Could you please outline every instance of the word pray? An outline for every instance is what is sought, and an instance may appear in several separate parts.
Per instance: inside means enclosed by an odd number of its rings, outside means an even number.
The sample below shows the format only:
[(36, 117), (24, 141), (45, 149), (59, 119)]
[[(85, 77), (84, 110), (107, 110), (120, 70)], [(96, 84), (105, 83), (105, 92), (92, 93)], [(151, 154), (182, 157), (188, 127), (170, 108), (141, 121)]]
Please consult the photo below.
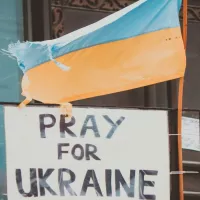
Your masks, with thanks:
[[(92, 130), (94, 134), (95, 137), (100, 137), (99, 128), (98, 128), (96, 119), (94, 115), (87, 115), (82, 126), (80, 133), (80, 137), (84, 138), (86, 134), (87, 130)], [(56, 118), (54, 115), (50, 114), (42, 114), (39, 116), (40, 124), (40, 134), (41, 138), (46, 138), (46, 129), (51, 128), (56, 124)], [(66, 118), (64, 115), (60, 115), (59, 130), (60, 128), (60, 136), (61, 138), (65, 138), (66, 136), (66, 132), (69, 136), (73, 137), (77, 137), (77, 135), (69, 128), (75, 125), (76, 121), (74, 117), (71, 118), (71, 121), (67, 122), (66, 123)], [(107, 134), (106, 138), (110, 139), (114, 134), (117, 129), (121, 124), (124, 121), (125, 117), (121, 117), (115, 122), (113, 122), (109, 116), (105, 115), (103, 115), (103, 119), (110, 125), (110, 129)], [(51, 119), (51, 123), (45, 123), (45, 120), (46, 118)]]

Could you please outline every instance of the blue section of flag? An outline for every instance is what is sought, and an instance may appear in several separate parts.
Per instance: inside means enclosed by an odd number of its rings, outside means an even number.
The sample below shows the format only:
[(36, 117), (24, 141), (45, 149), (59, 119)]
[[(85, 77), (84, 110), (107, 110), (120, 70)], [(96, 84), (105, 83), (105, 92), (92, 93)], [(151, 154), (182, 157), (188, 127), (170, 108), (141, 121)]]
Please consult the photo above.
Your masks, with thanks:
[(100, 28), (86, 35), (81, 36), (77, 39), (65, 44), (65, 37), (67, 41), (68, 35), (62, 37), (51, 41), (35, 42), (31, 42), (19, 43), (9, 46), (9, 52), (17, 58), (19, 67), (20, 67), (24, 73), (28, 70), (41, 64), (57, 58), (66, 54), (82, 49), (102, 44), (116, 41), (134, 37), (144, 34), (170, 28), (180, 27), (179, 18), (179, 11), (181, 3), (181, 0), (147, 0), (138, 6), (134, 8), (126, 14), (115, 21)]
[[(57, 49), (57, 44), (53, 45), (52, 50), (52, 54), (54, 58), (58, 57), (77, 50), (89, 47), (114, 41), (121, 40), (160, 30), (168, 28), (174, 28), (180, 26), (179, 19), (179, 8), (176, 0), (149, 0), (147, 1), (131, 11), (124, 16), (114, 22), (78, 39), (65, 46), (60, 49), (60, 44)], [(59, 44), (59, 38), (58, 41)]]

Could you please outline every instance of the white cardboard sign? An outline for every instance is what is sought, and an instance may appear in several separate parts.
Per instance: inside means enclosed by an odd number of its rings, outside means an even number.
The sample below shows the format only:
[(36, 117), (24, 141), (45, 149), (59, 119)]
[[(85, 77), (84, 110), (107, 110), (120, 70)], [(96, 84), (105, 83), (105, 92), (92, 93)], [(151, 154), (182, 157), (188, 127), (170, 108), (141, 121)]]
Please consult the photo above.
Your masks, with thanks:
[(82, 199), (89, 199), (93, 200), (106, 199), (127, 199), (140, 200), (145, 199), (170, 200), (169, 144), (168, 135), (168, 116), (166, 111), (129, 110), (123, 109), (79, 108), (73, 108), (74, 117), (70, 121), (61, 116), (58, 108), (48, 107), (28, 107), (23, 110), (9, 106), (5, 106), (5, 122), (7, 166), (7, 186), (8, 200), (17, 200), (30, 199), (39, 200)]

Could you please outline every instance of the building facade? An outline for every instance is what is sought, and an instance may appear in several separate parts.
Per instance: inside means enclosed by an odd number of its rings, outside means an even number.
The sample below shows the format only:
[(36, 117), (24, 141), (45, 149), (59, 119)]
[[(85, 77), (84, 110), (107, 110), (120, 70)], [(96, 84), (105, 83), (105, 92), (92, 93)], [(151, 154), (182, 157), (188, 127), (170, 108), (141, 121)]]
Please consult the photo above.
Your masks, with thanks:
[[(32, 13), (37, 13), (32, 20), (32, 25), (29, 29), (29, 36), (34, 40), (54, 39), (75, 30), (95, 22), (110, 14), (127, 6), (136, 0), (83, 0), (85, 1), (77, 0), (44, 0), (42, 4), (40, 1), (40, 12), (38, 12), (38, 2), (36, 0), (30, 4)], [(114, 106), (121, 107), (152, 107), (173, 108), (177, 108), (178, 82), (175, 80), (150, 86), (123, 92), (74, 102), (75, 105)], [(200, 86), (200, 69), (199, 65), (200, 61), (200, 39), (199, 35), (200, 31), (200, 0), (189, 0), (188, 13), (188, 31), (187, 54), (187, 68), (185, 77), (184, 96), (183, 107), (191, 109), (200, 109), (200, 93), (197, 88)], [(195, 174), (186, 174), (184, 177), (184, 182), (185, 198), (191, 200), (200, 199), (200, 176)], [(200, 171), (200, 153), (198, 152), (187, 150), (183, 150), (184, 166), (184, 170), (191, 171)], [(198, 112), (186, 112), (183, 114), (195, 117), (200, 115)], [(182, 9), (180, 15), (180, 21), (182, 24)], [(39, 35), (37, 31), (38, 29), (42, 30)], [(37, 8), (37, 12), (33, 11)], [(39, 25), (37, 22), (40, 20)]]
[[(1, 0), (0, 13), (0, 49), (7, 48), (8, 44), (21, 40), (40, 41), (50, 39), (54, 39), (75, 30), (95, 22), (110, 14), (123, 8), (137, 0)], [(137, 89), (109, 95), (74, 102), (74, 105), (106, 106), (129, 107), (148, 107), (177, 108), (177, 103), (178, 85), (176, 80)], [(185, 77), (184, 96), (183, 108), (196, 109), (200, 110), (200, 94), (199, 90), (200, 82), (200, 20), (200, 0), (189, 0), (188, 13), (188, 31), (187, 54), (187, 68)], [(19, 102), (22, 100), (20, 84), (22, 75), (21, 71), (19, 70), (15, 61), (0, 53), (0, 102)], [(200, 176), (198, 176), (185, 175), (185, 191), (191, 191), (186, 195), (189, 199), (192, 191), (200, 194)], [(188, 166), (188, 162), (200, 163), (200, 153), (184, 150), (184, 157), (186, 170)], [(179, 17), (182, 23), (182, 10)], [(193, 112), (193, 116), (199, 115)], [(200, 167), (196, 170), (200, 171)]]
[[(43, 40), (56, 38), (75, 30), (95, 22), (112, 13), (123, 8), (137, 0), (58, 0), (24, 0), (2, 0), (1, 5), (0, 22), (1, 26), (0, 33), (0, 48), (3, 49), (7, 48), (8, 44), (20, 40), (42, 41)], [(151, 86), (105, 96), (74, 102), (77, 105), (121, 106), (127, 106), (136, 107), (140, 106), (145, 107), (159, 107), (168, 108), (177, 106), (177, 81), (170, 81)], [(198, 65), (200, 58), (200, 39), (199, 35), (200, 27), (200, 4), (199, 0), (189, 0), (188, 14), (188, 26), (187, 67), (185, 79), (183, 108), (200, 109), (200, 94), (197, 88), (200, 83), (199, 75), (200, 70)], [(18, 102), (22, 100), (20, 84), (22, 73), (17, 67), (17, 62), (0, 53), (0, 65), (1, 69), (0, 80), (0, 102)], [(182, 19), (182, 11), (180, 14), (180, 19)], [(9, 13), (9, 17), (5, 17), (7, 13)]]

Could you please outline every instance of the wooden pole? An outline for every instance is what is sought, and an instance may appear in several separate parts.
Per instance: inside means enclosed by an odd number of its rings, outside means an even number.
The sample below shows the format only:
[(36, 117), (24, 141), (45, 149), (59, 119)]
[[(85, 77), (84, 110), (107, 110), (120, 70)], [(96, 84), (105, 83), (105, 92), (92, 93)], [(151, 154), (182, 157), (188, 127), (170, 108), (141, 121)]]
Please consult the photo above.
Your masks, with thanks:
[(178, 99), (178, 168), (180, 172), (179, 175), (179, 194), (180, 200), (184, 200), (184, 193), (183, 176), (183, 163), (182, 146), (182, 105), (183, 91), (184, 79), (182, 76), (179, 80), (179, 84)]
[[(183, 163), (182, 146), (182, 111), (183, 93), (184, 81), (184, 77), (182, 77), (179, 79), (179, 83), (178, 100), (178, 162), (180, 174), (179, 175), (179, 194), (180, 200), (184, 200), (184, 191), (183, 174)], [(183, 28), (182, 32), (184, 45), (186, 51), (187, 41), (187, 14), (188, 0), (183, 0)]]
[(183, 31), (182, 35), (183, 33), (183, 39), (185, 50), (187, 46), (187, 31), (188, 23), (187, 25), (188, 11), (187, 12), (188, 4), (188, 0), (183, 0), (183, 28), (182, 33)]

